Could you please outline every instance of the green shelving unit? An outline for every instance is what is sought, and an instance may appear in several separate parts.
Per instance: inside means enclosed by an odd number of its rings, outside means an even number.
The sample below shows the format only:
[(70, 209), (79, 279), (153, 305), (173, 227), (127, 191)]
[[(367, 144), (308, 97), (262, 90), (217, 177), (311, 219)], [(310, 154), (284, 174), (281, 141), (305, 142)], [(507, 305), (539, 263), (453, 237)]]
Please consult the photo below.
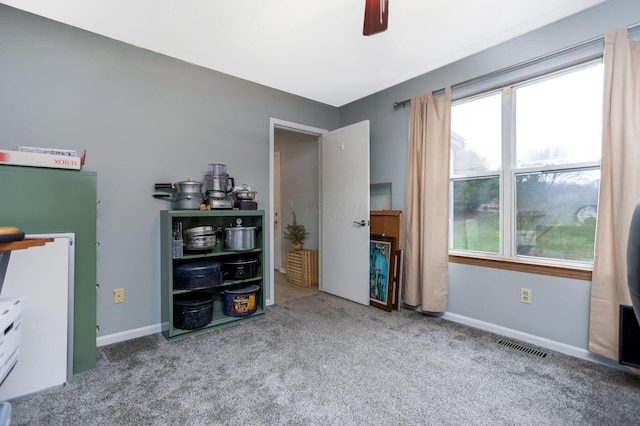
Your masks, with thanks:
[[(161, 278), (163, 299), (162, 304), (162, 315), (163, 321), (168, 321), (169, 325), (166, 335), (169, 340), (180, 338), (208, 331), (217, 327), (226, 326), (262, 315), (265, 311), (264, 263), (268, 256), (265, 249), (265, 240), (263, 236), (264, 210), (212, 210), (208, 211), (190, 210), (166, 210), (161, 212)], [(258, 273), (254, 277), (242, 280), (225, 280), (221, 285), (205, 289), (193, 290), (175, 290), (173, 283), (175, 266), (185, 262), (196, 261), (209, 259), (222, 262), (250, 255), (257, 257), (259, 261)], [(255, 249), (240, 252), (223, 250), (224, 238), (222, 234), (218, 234), (217, 243), (213, 249), (200, 252), (185, 252), (181, 258), (173, 258), (173, 232), (179, 222), (184, 230), (192, 227), (209, 225), (218, 228), (234, 227), (238, 218), (242, 219), (242, 226), (256, 226), (260, 229), (255, 236)], [(174, 325), (174, 296), (189, 293), (194, 291), (209, 293), (216, 295), (213, 304), (213, 311), (211, 323), (195, 329), (180, 329)], [(257, 293), (257, 309), (253, 314), (241, 317), (226, 316), (223, 311), (224, 299), (217, 294), (223, 289), (243, 287), (256, 284), (260, 287)]]

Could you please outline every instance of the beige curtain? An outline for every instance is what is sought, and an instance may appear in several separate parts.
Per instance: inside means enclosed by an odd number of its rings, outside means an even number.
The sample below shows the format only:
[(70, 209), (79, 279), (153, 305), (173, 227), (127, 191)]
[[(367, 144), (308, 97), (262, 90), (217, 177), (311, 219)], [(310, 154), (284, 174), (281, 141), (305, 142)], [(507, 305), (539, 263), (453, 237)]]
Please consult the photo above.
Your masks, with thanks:
[(411, 110), (406, 198), (407, 215), (406, 220), (407, 231), (405, 253), (405, 303), (414, 306), (421, 305), (422, 311), (441, 312), (446, 311), (448, 288), (448, 246), (449, 162), (451, 99), (451, 89), (447, 86), (444, 97), (436, 98), (430, 94), (411, 99)]
[(626, 252), (630, 221), (635, 205), (640, 199), (640, 44), (630, 40), (626, 28), (605, 35), (605, 50), (604, 54), (605, 72), (603, 145), (601, 168), (601, 182), (597, 216), (596, 249), (592, 282), (589, 340), (589, 350), (612, 359), (618, 359), (618, 316), (620, 304), (631, 305), (627, 283)]

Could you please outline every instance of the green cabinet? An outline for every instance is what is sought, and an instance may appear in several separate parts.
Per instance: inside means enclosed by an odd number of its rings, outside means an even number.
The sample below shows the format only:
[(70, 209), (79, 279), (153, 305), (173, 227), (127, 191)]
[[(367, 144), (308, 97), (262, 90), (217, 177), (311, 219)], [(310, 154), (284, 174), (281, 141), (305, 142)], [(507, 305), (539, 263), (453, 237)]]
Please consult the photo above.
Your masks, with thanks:
[[(161, 211), (161, 274), (163, 299), (162, 308), (162, 318), (170, 323), (166, 335), (170, 340), (207, 331), (213, 328), (232, 324), (264, 314), (265, 306), (264, 263), (268, 257), (266, 253), (262, 228), (264, 224), (264, 210), (212, 210), (208, 211), (190, 210), (172, 210), (170, 211)], [(238, 280), (227, 279), (210, 287), (194, 290), (174, 289), (174, 273), (179, 265), (209, 260), (222, 263), (231, 261), (248, 256), (258, 259), (257, 273), (249, 278)], [(174, 319), (174, 300), (177, 296), (196, 292), (214, 296), (211, 322), (201, 327), (188, 329), (177, 328)], [(223, 231), (217, 234), (217, 242), (212, 249), (197, 251), (184, 251), (181, 257), (174, 258), (173, 253), (174, 230), (179, 229), (185, 230), (201, 226), (210, 226)], [(256, 284), (259, 288), (256, 294), (255, 312), (246, 316), (226, 316), (224, 310), (225, 297), (219, 293), (225, 290), (240, 290)], [(243, 226), (259, 228), (255, 234), (255, 249), (240, 251), (224, 250), (224, 229), (236, 225), (239, 218)]]
[(73, 372), (76, 373), (94, 368), (96, 364), (96, 226), (97, 176), (95, 172), (90, 172), (0, 165), (0, 224), (19, 228), (27, 234), (56, 233), (75, 233), (73, 352)]

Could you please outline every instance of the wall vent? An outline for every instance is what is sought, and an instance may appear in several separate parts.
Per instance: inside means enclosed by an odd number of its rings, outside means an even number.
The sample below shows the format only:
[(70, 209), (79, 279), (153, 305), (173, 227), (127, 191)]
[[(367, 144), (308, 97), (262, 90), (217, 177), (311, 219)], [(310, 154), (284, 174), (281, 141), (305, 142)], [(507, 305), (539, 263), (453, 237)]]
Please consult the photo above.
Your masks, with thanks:
[(522, 345), (518, 343), (502, 339), (498, 343), (498, 344), (514, 349), (543, 358), (547, 356), (547, 353), (533, 348)]

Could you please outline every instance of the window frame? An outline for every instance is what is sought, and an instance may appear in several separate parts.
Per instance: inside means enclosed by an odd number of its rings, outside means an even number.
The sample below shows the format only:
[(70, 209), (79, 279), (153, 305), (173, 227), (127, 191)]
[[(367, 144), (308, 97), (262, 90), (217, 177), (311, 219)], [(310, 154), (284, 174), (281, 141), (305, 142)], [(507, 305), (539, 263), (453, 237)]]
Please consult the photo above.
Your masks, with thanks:
[[(501, 169), (483, 172), (463, 173), (454, 173), (452, 166), (449, 179), (450, 191), (449, 258), (450, 262), (490, 267), (549, 275), (590, 280), (594, 262), (575, 261), (522, 255), (517, 254), (516, 246), (515, 217), (517, 213), (515, 181), (518, 175), (531, 173), (566, 172), (585, 170), (600, 170), (600, 161), (569, 163), (536, 167), (517, 168), (516, 147), (516, 115), (515, 110), (517, 89), (584, 69), (602, 64), (602, 56), (595, 58), (591, 57), (584, 61), (570, 64), (564, 67), (554, 68), (527, 78), (512, 82), (454, 100), (452, 106), (497, 94), (501, 94), (501, 136)], [(452, 216), (454, 199), (453, 194), (453, 183), (459, 180), (498, 177), (500, 186), (499, 195), (499, 248), (497, 253), (453, 249), (453, 229)]]

